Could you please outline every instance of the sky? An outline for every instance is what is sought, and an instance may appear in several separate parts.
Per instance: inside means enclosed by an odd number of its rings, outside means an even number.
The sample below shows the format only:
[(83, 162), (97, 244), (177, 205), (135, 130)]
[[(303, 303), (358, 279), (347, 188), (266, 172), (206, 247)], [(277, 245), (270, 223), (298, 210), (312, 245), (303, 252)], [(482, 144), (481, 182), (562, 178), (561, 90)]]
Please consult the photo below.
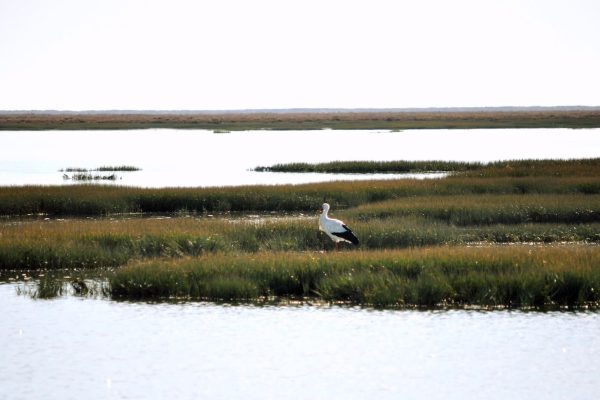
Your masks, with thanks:
[(0, 0), (0, 110), (213, 110), (236, 109), (456, 107), (600, 105), (600, 0), (453, 0), (301, 0), (163, 0)]

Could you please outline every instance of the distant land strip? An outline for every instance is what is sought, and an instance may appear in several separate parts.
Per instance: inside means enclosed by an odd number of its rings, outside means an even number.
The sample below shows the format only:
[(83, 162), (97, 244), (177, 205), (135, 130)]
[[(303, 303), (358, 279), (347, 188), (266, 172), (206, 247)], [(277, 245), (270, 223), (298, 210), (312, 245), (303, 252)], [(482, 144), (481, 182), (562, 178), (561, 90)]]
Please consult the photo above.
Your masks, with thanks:
[(164, 128), (183, 129), (205, 129), (219, 132), (249, 130), (379, 129), (399, 130), (406, 129), (458, 129), (485, 128), (591, 128), (600, 127), (600, 107), (499, 107), (495, 108), (435, 108), (413, 109), (311, 109), (212, 111), (33, 111), (0, 111), (0, 130), (99, 130)]

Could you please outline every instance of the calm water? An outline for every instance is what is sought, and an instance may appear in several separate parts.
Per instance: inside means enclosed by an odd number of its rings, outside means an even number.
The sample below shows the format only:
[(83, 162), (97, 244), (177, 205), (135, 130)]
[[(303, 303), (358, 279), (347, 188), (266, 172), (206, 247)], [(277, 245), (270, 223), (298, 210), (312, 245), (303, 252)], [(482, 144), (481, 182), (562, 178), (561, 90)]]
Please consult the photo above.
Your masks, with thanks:
[[(529, 158), (588, 158), (600, 156), (600, 129), (534, 129), (412, 130), (399, 132), (377, 131), (254, 131), (219, 134), (208, 131), (150, 129), (134, 131), (84, 131), (0, 132), (2, 151), (0, 155), (0, 185), (43, 184), (64, 184), (60, 170), (67, 167), (94, 168), (104, 165), (132, 165), (143, 169), (139, 172), (119, 174), (118, 184), (153, 187), (176, 186), (222, 186), (226, 185), (300, 183), (339, 179), (392, 178), (396, 176), (257, 173), (248, 170), (258, 166), (267, 166), (277, 163), (300, 162), (323, 162), (337, 160), (439, 160), (488, 161)], [(416, 175), (422, 178), (440, 177), (439, 175)]]
[(375, 311), (357, 308), (314, 306), (223, 306), (203, 303), (169, 304), (132, 303), (65, 297), (54, 300), (36, 300), (16, 295), (15, 284), (2, 284), (0, 288), (0, 399), (141, 399), (145, 398), (268, 399), (470, 399), (596, 399), (600, 388), (600, 313), (550, 313), (447, 311), (428, 312), (408, 311)]

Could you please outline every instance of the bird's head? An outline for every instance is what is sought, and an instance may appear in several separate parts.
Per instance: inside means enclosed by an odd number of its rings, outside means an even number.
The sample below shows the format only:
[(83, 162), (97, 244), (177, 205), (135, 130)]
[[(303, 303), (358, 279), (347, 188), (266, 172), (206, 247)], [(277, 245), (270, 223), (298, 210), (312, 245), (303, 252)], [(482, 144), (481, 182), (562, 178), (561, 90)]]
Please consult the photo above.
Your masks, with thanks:
[(325, 214), (329, 211), (330, 205), (327, 203), (323, 203), (321, 207), (318, 211), (320, 212), (318, 213), (325, 213)]

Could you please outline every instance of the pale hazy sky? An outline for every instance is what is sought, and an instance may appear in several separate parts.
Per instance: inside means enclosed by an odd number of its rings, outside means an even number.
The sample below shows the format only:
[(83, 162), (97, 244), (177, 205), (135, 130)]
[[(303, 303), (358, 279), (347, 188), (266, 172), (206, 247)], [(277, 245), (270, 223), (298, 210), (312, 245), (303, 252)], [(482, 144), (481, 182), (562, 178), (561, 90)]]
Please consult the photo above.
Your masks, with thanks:
[(0, 110), (29, 109), (97, 110), (108, 109), (236, 109), (318, 107), (350, 108), (365, 107), (432, 107), (566, 105), (600, 105), (600, 0), (506, 0), (502, 1), (434, 0), (334, 0), (223, 0), (207, 1), (177, 0), (151, 1), (119, 0), (0, 0)]

